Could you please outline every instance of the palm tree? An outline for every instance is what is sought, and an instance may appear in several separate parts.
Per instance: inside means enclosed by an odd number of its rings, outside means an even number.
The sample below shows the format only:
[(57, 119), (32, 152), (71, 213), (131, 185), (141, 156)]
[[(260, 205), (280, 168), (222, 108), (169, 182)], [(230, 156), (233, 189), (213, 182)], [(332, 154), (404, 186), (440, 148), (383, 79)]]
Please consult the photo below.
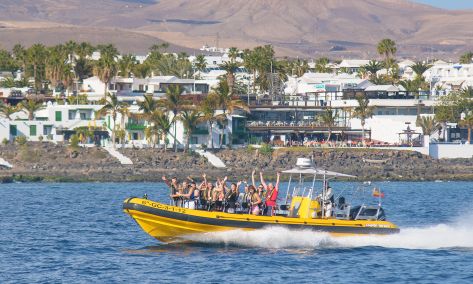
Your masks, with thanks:
[(126, 135), (127, 133), (125, 125), (125, 120), (131, 115), (128, 104), (124, 104), (122, 107), (117, 110), (117, 111), (120, 115), (120, 130), (124, 131), (125, 137), (122, 137), (122, 141), (123, 147), (124, 149)]
[(192, 73), (192, 63), (186, 58), (181, 57), (177, 58), (172, 54), (168, 54), (164, 55), (161, 55), (161, 57), (152, 63), (150, 63), (154, 71), (161, 75), (165, 76), (170, 75), (175, 76), (181, 78), (189, 77)]
[(473, 113), (469, 112), (462, 121), (461, 119), (459, 123), (462, 126), (467, 128), (468, 132), (468, 144), (471, 144), (471, 130), (473, 127)]
[(95, 64), (93, 70), (94, 75), (98, 77), (104, 84), (105, 85), (104, 90), (104, 94), (108, 94), (108, 86), (110, 83), (113, 77), (116, 75), (117, 71), (117, 63), (112, 58), (112, 60), (105, 58), (100, 58)]
[(466, 98), (470, 99), (473, 98), (473, 87), (469, 86), (467, 87), (462, 89), (459, 94), (463, 97)]
[(373, 116), (374, 112), (374, 107), (370, 106), (369, 105), (369, 98), (364, 95), (360, 95), (356, 97), (358, 104), (358, 106), (354, 108), (353, 116), (356, 118), (360, 119), (362, 128), (362, 142), (364, 146), (365, 144), (365, 129), (366, 119), (370, 118)]
[(197, 71), (202, 72), (206, 69), (207, 65), (205, 57), (203, 54), (198, 54), (200, 55), (197, 55), (193, 62), (195, 67)]
[(252, 88), (254, 94), (256, 91), (256, 81), (258, 66), (258, 58), (256, 52), (246, 49), (243, 53), (243, 59), (244, 67), (252, 73)]
[(185, 108), (188, 103), (184, 98), (182, 94), (184, 89), (179, 85), (172, 85), (167, 88), (165, 96), (167, 97), (162, 101), (164, 108), (168, 111), (173, 113), (174, 135), (174, 147), (176, 153), (177, 151), (177, 139), (176, 135), (177, 135), (176, 121), (178, 113)]
[(116, 120), (118, 113), (122, 112), (123, 109), (128, 107), (128, 104), (124, 103), (125, 102), (120, 102), (115, 94), (108, 93), (106, 97), (106, 102), (104, 106), (97, 112), (97, 117), (106, 116), (104, 115), (110, 114), (112, 118), (113, 125), (113, 129), (109, 127), (112, 131), (112, 142), (114, 149), (115, 147), (115, 138)]
[[(245, 111), (250, 112), (249, 108), (244, 102), (239, 99), (235, 99), (231, 93), (228, 84), (227, 80), (221, 80), (217, 86), (212, 91), (216, 96), (217, 105), (219, 109), (220, 109), (224, 112), (217, 117), (222, 123), (225, 130), (228, 122), (227, 115), (229, 114), (233, 114), (236, 109), (240, 109)], [(220, 146), (221, 148), (223, 140), (224, 130), (221, 133)]]
[(105, 85), (104, 92), (104, 98), (106, 98), (108, 91), (108, 86), (113, 78), (115, 77), (118, 71), (118, 65), (116, 59), (119, 54), (117, 49), (113, 45), (100, 45), (97, 47), (100, 51), (100, 59), (96, 61), (93, 70), (94, 75), (98, 77)]
[(93, 53), (95, 49), (90, 43), (86, 42), (82, 42), (76, 46), (75, 51), (75, 52), (79, 58), (80, 59), (85, 59), (93, 54)]
[(218, 95), (214, 93), (211, 93), (203, 100), (200, 106), (200, 110), (202, 114), (204, 120), (208, 122), (209, 124), (209, 133), (211, 141), (211, 149), (215, 148), (214, 147), (213, 134), (213, 124), (219, 121), (219, 117), (215, 115), (215, 111), (217, 110), (218, 106)]
[(18, 65), (20, 65), (24, 73), (26, 71), (27, 59), (27, 54), (25, 49), (21, 44), (17, 44), (13, 47), (12, 51), (15, 59)]
[(201, 112), (195, 109), (191, 110), (189, 110), (182, 112), (178, 118), (181, 121), (186, 132), (186, 144), (184, 152), (188, 152), (191, 136), (193, 131), (203, 120)]
[(307, 60), (302, 60), (298, 59), (292, 63), (293, 67), (294, 73), (297, 77), (301, 77), (309, 70), (309, 66)]
[(327, 141), (331, 141), (330, 140), (332, 133), (333, 127), (337, 126), (336, 125), (336, 121), (338, 117), (336, 113), (333, 109), (329, 108), (327, 108), (322, 114), (317, 117), (317, 121), (323, 126), (328, 128), (328, 134)]
[(415, 96), (417, 100), (419, 95), (418, 93), (418, 90), (420, 86), (419, 81), (415, 80), (404, 80), (399, 82), (399, 84), (405, 88), (408, 95), (410, 94), (414, 94)]
[(391, 39), (387, 38), (382, 40), (378, 43), (377, 50), (380, 55), (384, 56), (385, 60), (394, 57), (395, 53), (396, 55), (397, 50), (396, 43)]
[(152, 69), (149, 63), (145, 62), (141, 64), (136, 64), (133, 69), (133, 73), (136, 77), (141, 78), (145, 78), (151, 76), (152, 72)]
[(362, 67), (369, 73), (370, 80), (373, 78), (377, 77), (377, 72), (381, 70), (383, 66), (381, 65), (383, 64), (375, 60), (370, 60), (368, 64), (367, 64)]
[(6, 88), (14, 88), (16, 84), (14, 83), (16, 83), (14, 79), (14, 78), (9, 77), (7, 78), (3, 79), (5, 80), (0, 81), (0, 86)]
[(438, 131), (438, 123), (435, 118), (435, 117), (428, 116), (424, 116), (422, 117), (418, 117), (416, 121), (416, 125), (417, 127), (421, 127), (423, 135), (427, 135), (429, 136), (433, 134), (437, 129)]
[(35, 44), (28, 48), (26, 52), (27, 61), (33, 68), (33, 76), (35, 84), (35, 89), (38, 90), (40, 89), (44, 71), (44, 67), (47, 55), (47, 51), (45, 46), (41, 44)]
[(145, 63), (149, 65), (151, 69), (157, 69), (158, 62), (163, 56), (163, 55), (162, 51), (166, 49), (169, 45), (166, 43), (162, 43), (164, 44), (155, 44), (150, 47), (149, 50), (150, 51), (146, 60), (145, 59)]
[(330, 60), (326, 57), (320, 57), (322, 58), (318, 58), (315, 63), (315, 71), (319, 73), (329, 73), (333, 70), (329, 67)]
[(45, 106), (40, 102), (34, 99), (28, 99), (25, 101), (23, 101), (18, 105), (20, 110), (21, 109), (24, 112), (28, 114), (28, 120), (33, 120), (34, 118), (35, 113), (40, 110), (45, 108)]
[(48, 49), (48, 55), (46, 61), (46, 77), (50, 82), (53, 90), (55, 89), (59, 83), (68, 80), (65, 80), (67, 76), (66, 74), (71, 72), (72, 66), (68, 62), (68, 54), (65, 46), (61, 45), (57, 45)]
[(17, 106), (13, 106), (9, 104), (0, 103), (0, 115), (4, 116), (6, 119), (11, 120), (11, 115), (12, 115), (20, 110), (18, 108)]
[(164, 144), (164, 151), (168, 150), (167, 149), (167, 137), (174, 122), (174, 118), (172, 119), (169, 118), (168, 114), (158, 109), (156, 109), (151, 113), (149, 117), (149, 121), (151, 122), (151, 133), (154, 135), (160, 133), (161, 133)]
[(416, 73), (416, 80), (424, 81), (425, 79), (423, 76), (423, 75), (426, 71), (432, 67), (432, 65), (425, 63), (418, 61), (420, 62), (417, 62), (413, 65), (411, 66), (412, 70)]
[(234, 62), (235, 62), (238, 57), (240, 53), (238, 49), (239, 48), (234, 47), (230, 47), (229, 50), (228, 55), (231, 61)]
[(0, 48), (0, 70), (7, 71), (11, 72), (12, 73), (18, 70), (18, 65), (17, 63), (10, 52), (6, 50)]
[(460, 57), (459, 62), (462, 64), (471, 64), (473, 60), (473, 52), (470, 51), (464, 54)]
[(139, 111), (142, 111), (145, 116), (152, 113), (153, 112), (159, 107), (158, 103), (155, 99), (154, 101), (153, 95), (144, 95), (143, 98), (144, 98), (143, 101), (142, 101), (138, 103), (139, 107)]
[(238, 67), (238, 63), (231, 61), (227, 61), (220, 65), (220, 66), (222, 69), (226, 71), (226, 77), (227, 83), (229, 90), (229, 94), (232, 95), (233, 95), (234, 88), (235, 82), (235, 73)]
[(119, 74), (123, 77), (130, 77), (132, 71), (137, 63), (136, 57), (131, 54), (125, 54), (127, 55), (123, 55), (121, 59), (118, 62), (119, 70)]

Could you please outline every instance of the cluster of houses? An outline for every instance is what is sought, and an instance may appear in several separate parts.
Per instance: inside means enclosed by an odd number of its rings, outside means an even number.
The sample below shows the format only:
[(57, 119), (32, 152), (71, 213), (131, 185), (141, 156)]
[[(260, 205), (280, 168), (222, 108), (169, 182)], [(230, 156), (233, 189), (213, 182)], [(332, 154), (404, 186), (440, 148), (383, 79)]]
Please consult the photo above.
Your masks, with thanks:
[[(417, 97), (412, 96), (400, 85), (376, 85), (358, 75), (359, 69), (370, 62), (366, 60), (343, 60), (340, 64), (329, 66), (334, 70), (343, 70), (348, 72), (319, 73), (309, 72), (299, 77), (289, 76), (287, 82), (281, 82), (282, 87), (278, 93), (253, 94), (250, 87), (253, 79), (252, 74), (241, 67), (236, 72), (236, 79), (248, 88), (248, 93), (240, 96), (249, 105), (250, 113), (239, 112), (229, 115), (227, 126), (203, 124), (193, 131), (190, 142), (194, 147), (258, 144), (264, 142), (279, 145), (319, 145), (325, 143), (330, 131), (331, 143), (346, 146), (359, 146), (363, 135), (370, 139), (371, 145), (380, 147), (425, 146), (422, 130), (416, 126), (417, 115), (433, 115), (435, 105), (439, 97), (453, 91), (473, 86), (473, 64), (459, 64), (437, 61), (423, 74), (431, 89), (423, 92)], [(85, 105), (63, 101), (53, 100), (44, 103), (44, 108), (36, 113), (34, 120), (30, 121), (25, 113), (18, 112), (9, 119), (0, 117), (0, 140), (11, 140), (20, 135), (26, 136), (30, 141), (47, 140), (58, 142), (66, 140), (79, 129), (90, 129), (94, 132), (80, 141), (104, 146), (110, 144), (110, 133), (114, 126), (110, 116), (96, 117), (96, 112), (102, 107), (97, 103), (104, 95), (106, 85), (96, 77), (86, 78), (78, 87), (80, 94), (86, 95), (90, 103)], [(142, 101), (144, 95), (152, 95), (156, 99), (162, 99), (169, 86), (180, 85), (186, 95), (197, 100), (210, 92), (218, 83), (221, 76), (226, 73), (219, 66), (228, 59), (228, 54), (206, 56), (207, 68), (192, 78), (178, 78), (174, 76), (153, 76), (146, 78), (114, 78), (107, 87), (109, 92), (116, 93), (119, 99), (130, 104), (130, 112), (139, 112), (138, 102)], [(130, 147), (146, 147), (150, 142), (145, 133), (146, 122), (127, 117), (116, 119), (127, 132), (125, 146)], [(365, 94), (374, 108), (374, 116), (368, 119), (363, 129), (360, 119), (353, 118), (351, 114), (357, 103), (354, 97), (358, 94)], [(451, 123), (443, 133), (434, 133), (431, 137), (432, 141), (440, 140), (444, 142), (464, 144), (467, 130)], [(25, 98), (29, 88), (0, 88), (0, 99), (7, 103), (15, 104)], [(316, 123), (317, 119), (329, 107), (337, 113), (336, 124), (332, 128)], [(405, 79), (414, 79), (415, 74), (412, 69), (413, 61), (406, 60), (399, 63), (399, 75)], [(182, 146), (185, 142), (185, 131), (181, 124), (177, 123), (177, 135), (168, 137), (168, 143), (173, 144), (175, 138)], [(0, 73), (0, 82), (9, 74)]]

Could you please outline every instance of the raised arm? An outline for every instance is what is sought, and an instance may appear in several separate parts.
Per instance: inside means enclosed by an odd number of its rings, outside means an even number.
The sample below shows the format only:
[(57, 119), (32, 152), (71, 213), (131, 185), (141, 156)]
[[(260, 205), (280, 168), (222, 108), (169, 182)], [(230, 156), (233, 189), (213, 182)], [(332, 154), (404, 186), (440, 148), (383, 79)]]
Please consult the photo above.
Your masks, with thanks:
[(252, 173), (252, 185), (256, 187), (255, 178), (255, 170), (253, 170)]
[(202, 176), (207, 187), (207, 181), (205, 172)]
[(279, 189), (280, 177), (281, 173), (279, 172), (277, 172), (277, 178), (275, 187), (278, 191)]
[(170, 187), (170, 182), (171, 181), (167, 180), (166, 176), (162, 176), (162, 180), (165, 182), (168, 187)]
[(267, 184), (266, 184), (264, 179), (263, 174), (264, 173), (260, 172), (260, 177), (261, 183), (263, 186), (266, 191), (267, 189)]

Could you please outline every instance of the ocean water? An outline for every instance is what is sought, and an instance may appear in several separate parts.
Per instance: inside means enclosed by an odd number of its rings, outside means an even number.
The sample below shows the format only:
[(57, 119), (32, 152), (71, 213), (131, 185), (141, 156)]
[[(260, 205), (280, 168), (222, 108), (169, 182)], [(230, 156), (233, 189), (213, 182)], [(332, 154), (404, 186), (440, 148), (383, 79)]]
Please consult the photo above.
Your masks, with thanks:
[[(473, 182), (392, 182), (378, 184), (387, 195), (383, 202), (388, 219), (399, 225), (402, 231), (397, 235), (378, 237), (373, 236), (334, 238), (322, 233), (271, 228), (249, 232), (237, 231), (208, 234), (194, 237), (190, 243), (162, 244), (145, 234), (121, 209), (122, 201), (129, 196), (141, 196), (146, 192), (150, 199), (166, 202), (166, 187), (158, 183), (124, 183), (4, 184), (0, 185), (0, 283), (244, 283), (283, 282), (307, 283), (473, 283)], [(351, 189), (360, 186), (355, 183), (335, 183), (331, 186), (358, 200), (364, 196)], [(378, 202), (368, 196), (366, 202)]]

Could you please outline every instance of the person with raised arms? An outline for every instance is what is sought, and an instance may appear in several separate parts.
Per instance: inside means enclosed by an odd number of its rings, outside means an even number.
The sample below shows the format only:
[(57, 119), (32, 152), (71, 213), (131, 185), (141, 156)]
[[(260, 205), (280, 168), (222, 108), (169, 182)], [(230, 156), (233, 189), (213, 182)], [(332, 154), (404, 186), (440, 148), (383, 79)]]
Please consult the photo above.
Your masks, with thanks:
[(274, 186), (273, 183), (266, 184), (262, 172), (260, 172), (260, 177), (261, 183), (264, 188), (266, 191), (266, 197), (264, 215), (271, 216), (274, 214), (274, 211), (277, 205), (277, 201), (279, 188), (280, 178), (280, 174), (281, 173), (277, 172), (277, 178), (276, 183)]

